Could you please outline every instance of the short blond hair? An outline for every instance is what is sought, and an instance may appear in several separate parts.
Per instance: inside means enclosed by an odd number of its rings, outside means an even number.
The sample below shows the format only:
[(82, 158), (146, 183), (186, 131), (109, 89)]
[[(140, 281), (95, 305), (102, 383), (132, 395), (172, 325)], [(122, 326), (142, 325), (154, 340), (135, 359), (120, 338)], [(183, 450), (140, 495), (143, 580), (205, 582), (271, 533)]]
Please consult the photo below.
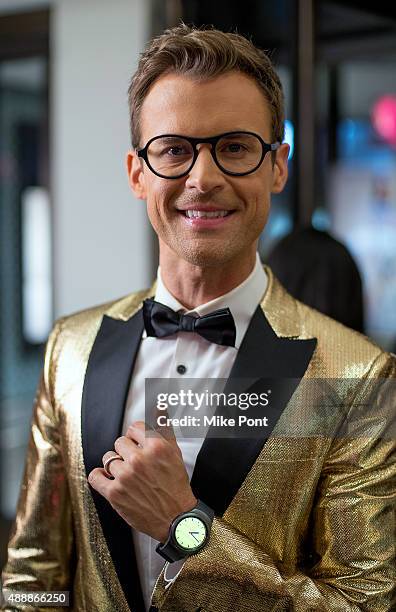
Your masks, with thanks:
[(138, 67), (131, 80), (128, 90), (128, 98), (132, 147), (137, 148), (141, 145), (140, 120), (141, 108), (151, 86), (159, 77), (169, 73), (180, 74), (204, 80), (224, 74), (233, 70), (243, 73), (254, 79), (261, 89), (269, 105), (271, 116), (271, 134), (272, 142), (282, 142), (284, 137), (284, 97), (281, 83), (268, 55), (243, 36), (236, 33), (226, 33), (211, 26), (202, 28), (191, 27), (182, 23), (176, 27), (169, 29), (151, 41), (146, 49), (141, 55)]

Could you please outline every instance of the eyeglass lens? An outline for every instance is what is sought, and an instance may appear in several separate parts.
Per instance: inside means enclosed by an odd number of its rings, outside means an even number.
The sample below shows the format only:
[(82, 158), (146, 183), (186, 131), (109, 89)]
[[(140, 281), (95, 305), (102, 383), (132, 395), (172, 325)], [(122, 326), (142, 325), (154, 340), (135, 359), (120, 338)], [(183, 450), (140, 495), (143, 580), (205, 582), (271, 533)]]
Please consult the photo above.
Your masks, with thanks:
[[(244, 173), (254, 169), (260, 162), (262, 154), (262, 144), (256, 136), (244, 133), (235, 133), (223, 137), (218, 141), (214, 153), (220, 167), (226, 171), (236, 173)], [(147, 154), (150, 165), (158, 173), (168, 177), (177, 176), (190, 169), (194, 155), (194, 149), (189, 141), (175, 136), (166, 136), (155, 139), (148, 147)]]

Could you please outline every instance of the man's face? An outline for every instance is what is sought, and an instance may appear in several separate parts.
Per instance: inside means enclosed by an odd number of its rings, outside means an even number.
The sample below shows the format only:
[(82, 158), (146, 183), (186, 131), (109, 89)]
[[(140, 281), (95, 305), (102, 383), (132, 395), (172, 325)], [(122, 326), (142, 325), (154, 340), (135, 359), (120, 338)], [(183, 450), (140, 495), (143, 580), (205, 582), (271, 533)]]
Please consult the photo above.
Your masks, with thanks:
[[(156, 176), (134, 152), (128, 153), (127, 162), (130, 184), (136, 196), (147, 201), (147, 208), (150, 221), (159, 238), (161, 252), (199, 266), (211, 267), (253, 256), (257, 246), (257, 240), (267, 221), (270, 205), (270, 194), (281, 191), (287, 179), (287, 166), (288, 144), (278, 148), (275, 166), (271, 164), (271, 152), (267, 153), (261, 166), (254, 173), (244, 176), (231, 176), (224, 173), (217, 167), (210, 153), (211, 144), (198, 144), (198, 158), (188, 175), (178, 179), (166, 179)], [(231, 131), (249, 131), (259, 134), (267, 144), (271, 142), (271, 117), (267, 102), (257, 84), (247, 76), (236, 71), (205, 81), (198, 81), (188, 77), (174, 74), (163, 76), (154, 83), (144, 101), (141, 113), (141, 148), (152, 138), (164, 134), (174, 134), (195, 137), (208, 137)], [(196, 210), (226, 211), (226, 215), (219, 218), (188, 218), (186, 208)]]

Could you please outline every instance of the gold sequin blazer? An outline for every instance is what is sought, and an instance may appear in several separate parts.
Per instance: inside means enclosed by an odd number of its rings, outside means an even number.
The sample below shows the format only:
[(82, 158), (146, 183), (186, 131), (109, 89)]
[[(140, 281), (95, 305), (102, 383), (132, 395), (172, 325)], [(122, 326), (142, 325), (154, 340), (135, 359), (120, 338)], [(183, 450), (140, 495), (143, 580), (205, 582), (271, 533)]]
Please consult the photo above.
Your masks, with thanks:
[[(254, 438), (218, 439), (207, 437), (199, 453), (191, 483), (194, 493), (216, 511), (209, 543), (201, 552), (187, 559), (175, 581), (166, 588), (162, 573), (158, 579), (152, 596), (152, 611), (171, 612), (270, 612), (390, 612), (395, 609), (395, 532), (396, 465), (394, 441), (395, 395), (392, 388), (396, 374), (395, 358), (365, 338), (298, 302), (287, 293), (267, 267), (269, 282), (264, 299), (254, 314), (227, 382), (240, 390), (267, 390), (270, 383), (275, 385), (277, 398), (269, 405), (270, 425)], [(130, 528), (101, 496), (88, 487), (87, 475), (120, 435), (126, 398), (143, 327), (142, 300), (154, 293), (154, 288), (57, 320), (48, 341), (43, 372), (36, 396), (28, 454), (15, 525), (3, 575), (3, 587), (12, 590), (70, 590), (72, 611), (83, 612), (138, 612), (144, 611)], [(3, 610), (27, 609), (16, 605)]]

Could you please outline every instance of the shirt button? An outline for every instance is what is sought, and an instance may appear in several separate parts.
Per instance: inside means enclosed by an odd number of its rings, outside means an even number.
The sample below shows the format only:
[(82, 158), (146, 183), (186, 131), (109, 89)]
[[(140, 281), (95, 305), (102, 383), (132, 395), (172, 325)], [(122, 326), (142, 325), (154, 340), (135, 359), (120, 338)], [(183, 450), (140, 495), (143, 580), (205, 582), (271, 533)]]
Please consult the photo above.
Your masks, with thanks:
[(186, 373), (187, 369), (185, 365), (181, 364), (177, 366), (177, 372), (182, 375)]

